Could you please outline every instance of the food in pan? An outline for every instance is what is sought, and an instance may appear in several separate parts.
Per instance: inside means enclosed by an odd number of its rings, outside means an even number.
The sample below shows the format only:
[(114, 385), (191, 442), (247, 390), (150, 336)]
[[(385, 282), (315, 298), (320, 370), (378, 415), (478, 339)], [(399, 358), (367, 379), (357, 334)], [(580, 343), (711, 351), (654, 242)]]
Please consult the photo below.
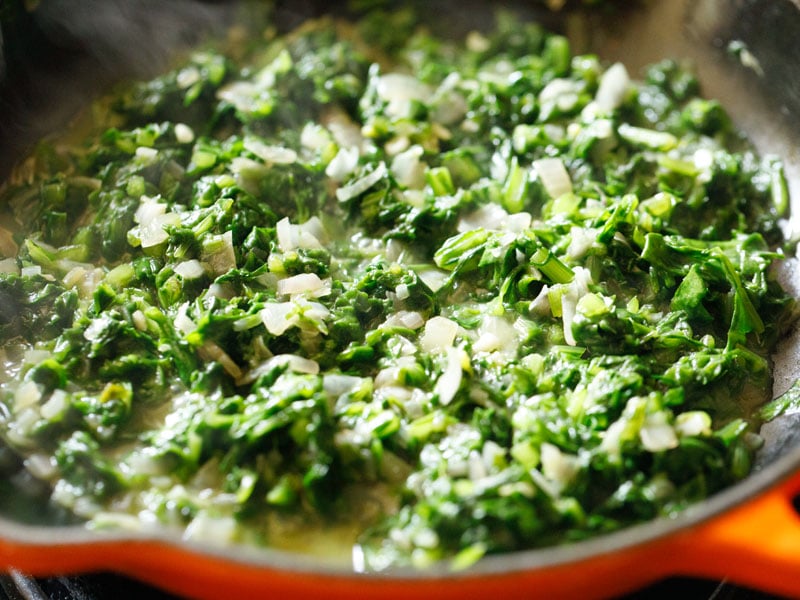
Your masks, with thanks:
[(795, 301), (773, 280), (772, 265), (783, 257), (780, 221), (788, 209), (787, 187), (779, 159), (757, 156), (715, 100), (703, 99), (693, 75), (670, 60), (653, 65), (636, 81), (622, 64), (605, 65), (594, 55), (572, 55), (567, 38), (501, 13), (495, 31), (452, 43), (415, 28), (401, 11), (392, 23), (318, 21), (230, 57), (213, 50), (197, 52), (177, 69), (98, 104), (96, 133), (78, 142), (42, 142), (4, 187), (0, 253), (0, 334), (3, 364), (0, 428), (4, 442), (23, 456), (27, 471), (51, 485), (51, 498), (98, 529), (172, 530), (189, 540), (262, 545), (350, 559), (357, 570), (447, 562), (459, 570), (486, 554), (576, 541), (677, 512), (748, 475), (759, 442), (757, 407), (771, 391), (769, 353), (796, 315)]

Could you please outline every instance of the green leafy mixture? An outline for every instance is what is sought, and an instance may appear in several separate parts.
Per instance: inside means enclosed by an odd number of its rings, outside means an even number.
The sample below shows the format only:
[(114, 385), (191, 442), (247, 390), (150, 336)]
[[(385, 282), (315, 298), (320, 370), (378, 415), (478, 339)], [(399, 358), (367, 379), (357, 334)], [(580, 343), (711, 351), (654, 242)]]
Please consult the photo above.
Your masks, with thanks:
[(52, 498), (99, 528), (174, 529), (186, 538), (307, 550), (356, 545), (359, 568), (423, 567), (444, 559), (462, 569), (487, 554), (574, 541), (661, 516), (669, 516), (748, 475), (758, 442), (754, 405), (770, 392), (769, 352), (796, 315), (795, 303), (770, 276), (770, 264), (783, 257), (778, 222), (788, 208), (781, 162), (755, 155), (716, 101), (699, 98), (696, 78), (671, 61), (655, 64), (635, 83), (620, 63), (606, 68), (594, 55), (571, 55), (567, 39), (502, 14), (493, 34), (471, 33), (462, 44), (438, 39), (400, 19), (396, 29), (368, 20), (352, 25), (319, 22), (250, 50), (242, 65), (214, 51), (196, 52), (186, 64), (158, 79), (133, 86), (112, 102), (112, 127), (76, 146), (41, 146), (2, 193), (8, 211), (0, 237), (0, 334), (4, 364), (0, 430), (34, 475), (52, 484)]

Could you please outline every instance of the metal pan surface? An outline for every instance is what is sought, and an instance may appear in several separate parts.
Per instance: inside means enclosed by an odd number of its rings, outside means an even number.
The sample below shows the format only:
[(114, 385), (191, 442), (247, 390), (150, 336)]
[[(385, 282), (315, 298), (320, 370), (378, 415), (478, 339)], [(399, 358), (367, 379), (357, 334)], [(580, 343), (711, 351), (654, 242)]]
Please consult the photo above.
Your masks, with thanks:
[[(786, 415), (762, 429), (766, 441), (754, 473), (744, 481), (669, 520), (658, 520), (596, 539), (565, 546), (488, 557), (457, 575), (442, 568), (363, 575), (290, 553), (241, 547), (209, 548), (174, 537), (91, 532), (78, 525), (61, 524), (63, 516), (19, 492), (7, 476), (0, 481), (0, 566), (38, 575), (108, 569), (133, 576), (178, 593), (200, 598), (317, 595), (330, 598), (483, 597), (506, 595), (543, 598), (608, 597), (674, 574), (724, 578), (772, 592), (800, 597), (800, 518), (792, 505), (800, 490), (800, 416)], [(800, 26), (800, 9), (790, 0), (678, 0), (639, 6), (612, 16), (583, 19), (559, 15), (553, 19), (580, 46), (593, 49), (606, 61), (621, 60), (634, 74), (645, 64), (668, 56), (693, 61), (706, 96), (718, 98), (761, 151), (779, 154), (785, 161), (793, 195), (793, 226), (800, 229), (800, 159), (795, 141), (800, 130), (800, 47), (795, 42)], [(192, 39), (197, 29), (225, 25), (234, 13), (229, 5), (180, 1), (178, 21), (173, 21), (161, 56)], [(454, 30), (467, 31), (491, 20), (491, 3), (437, 1), (429, 4), (432, 16), (448, 20)], [(780, 346), (775, 358), (775, 395), (783, 392), (800, 374), (800, 337), (797, 332)], [(0, 156), (9, 163), (22, 151), (26, 130), (32, 137), (44, 132), (3, 123)], [(42, 127), (53, 127), (81, 102), (86, 85), (79, 83)], [(107, 64), (92, 58), (78, 70), (105, 74), (94, 82), (106, 83), (127, 54), (123, 52)], [(327, 7), (304, 2), (285, 7), (281, 13), (289, 25)], [(91, 38), (92, 33), (70, 28), (69, 35), (95, 48), (116, 48), (114, 40)], [(800, 297), (800, 270), (791, 260), (782, 272), (784, 285)], [(731, 40), (743, 40), (756, 62), (736, 60), (724, 51)], [(155, 7), (152, 2), (116, 2), (109, 3), (132, 14)], [(140, 74), (140, 63), (127, 63), (127, 73)], [(48, 83), (33, 79), (27, 83), (32, 89)], [(531, 12), (531, 6), (519, 1), (516, 7)], [(48, 107), (25, 108), (33, 115)], [(52, 2), (63, 10), (70, 2)]]

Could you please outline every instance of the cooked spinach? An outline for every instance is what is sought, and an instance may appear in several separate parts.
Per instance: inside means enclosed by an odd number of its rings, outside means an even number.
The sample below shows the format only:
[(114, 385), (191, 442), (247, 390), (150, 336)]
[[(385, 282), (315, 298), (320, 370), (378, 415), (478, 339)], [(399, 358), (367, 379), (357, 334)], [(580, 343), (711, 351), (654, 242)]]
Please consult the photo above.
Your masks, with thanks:
[[(250, 50), (243, 63), (206, 49), (161, 78), (132, 86), (112, 101), (113, 126), (75, 146), (39, 149), (30, 181), (5, 185), (0, 286), (0, 334), (9, 371), (2, 383), (1, 436), (26, 457), (35, 476), (52, 483), (54, 499), (98, 527), (173, 528), (185, 537), (290, 547), (297, 532), (354, 529), (368, 569), (448, 560), (463, 569), (484, 555), (579, 540), (660, 516), (670, 516), (747, 475), (758, 441), (756, 411), (739, 397), (770, 392), (769, 353), (797, 316), (796, 302), (773, 279), (771, 265), (784, 257), (779, 223), (788, 206), (781, 161), (756, 155), (716, 101), (700, 98), (697, 79), (672, 60), (655, 64), (638, 83), (620, 63), (606, 67), (595, 55), (572, 55), (567, 39), (501, 13), (495, 31), (452, 43), (416, 29), (409, 13), (400, 11), (396, 29), (377, 27), (374, 18), (337, 29), (324, 20)], [(767, 416), (795, 403), (795, 394), (768, 406)]]

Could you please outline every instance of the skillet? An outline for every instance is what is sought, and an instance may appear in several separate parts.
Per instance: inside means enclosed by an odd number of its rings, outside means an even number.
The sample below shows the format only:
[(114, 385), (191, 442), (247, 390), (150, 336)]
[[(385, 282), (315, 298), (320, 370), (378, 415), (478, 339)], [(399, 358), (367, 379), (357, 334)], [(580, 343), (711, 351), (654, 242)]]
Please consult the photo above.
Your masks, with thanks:
[[(743, 482), (670, 520), (658, 520), (601, 538), (567, 546), (489, 557), (456, 576), (441, 569), (362, 575), (291, 553), (243, 548), (211, 549), (172, 537), (90, 532), (72, 524), (45, 502), (24, 495), (11, 476), (0, 485), (0, 566), (41, 574), (94, 570), (117, 570), (180, 593), (209, 598), (221, 595), (257, 596), (271, 594), (336, 597), (406, 597), (412, 594), (448, 598), (509, 594), (544, 597), (597, 597), (617, 594), (665, 576), (679, 574), (726, 578), (774, 592), (800, 596), (800, 521), (791, 504), (800, 489), (800, 438), (797, 415), (786, 415), (763, 429), (766, 441), (754, 473)], [(595, 49), (605, 61), (622, 60), (634, 74), (642, 65), (664, 57), (685, 57), (694, 61), (706, 96), (718, 98), (761, 151), (779, 154), (785, 160), (795, 200), (792, 214), (799, 215), (797, 181), (800, 162), (791, 143), (800, 122), (800, 94), (796, 73), (800, 60), (792, 32), (800, 29), (800, 13), (791, 1), (702, 0), (694, 3), (675, 0), (623, 11), (624, 18), (596, 16), (584, 21), (571, 13), (554, 23), (572, 36), (579, 52), (582, 44)], [(94, 2), (71, 5), (91, 7), (69, 18), (69, 2), (44, 2), (37, 17), (48, 42), (56, 30), (69, 44), (77, 79), (42, 121), (38, 117), (49, 107), (39, 106), (5, 116), (0, 151), (4, 163), (20, 156), (26, 132), (31, 138), (53, 128), (81, 103), (88, 85), (92, 93), (111, 82), (119, 72), (142, 77), (148, 70), (127, 51), (111, 52), (131, 39), (114, 43), (113, 29), (100, 36), (101, 27), (80, 29), (75, 20), (87, 17)], [(162, 46), (153, 51), (164, 60), (174, 47), (196, 40), (196, 30), (220, 28), (234, 16), (231, 5), (177, 2), (166, 32), (158, 30)], [(432, 20), (446, 18), (455, 34), (486, 23), (493, 8), (485, 2), (428, 2)], [(784, 391), (798, 375), (798, 335), (785, 341), (775, 357), (775, 394)], [(290, 26), (307, 14), (317, 14), (324, 8), (312, 3), (294, 4), (275, 16), (282, 25)], [(109, 3), (129, 16), (157, 9), (157, 2), (116, 2)], [(724, 52), (730, 40), (742, 40), (757, 62), (733, 58)], [(798, 274), (790, 264), (783, 271), (784, 284), (799, 295)], [(10, 117), (38, 121), (38, 128), (18, 126), (9, 134)], [(29, 93), (48, 82), (28, 75)], [(5, 473), (16, 472), (12, 458), (3, 458)], [(53, 57), (45, 55), (25, 58), (45, 65)], [(138, 24), (141, 35), (149, 35), (146, 19)], [(530, 6), (518, 2), (523, 11), (534, 12)], [(16, 94), (18, 108), (25, 88)]]

